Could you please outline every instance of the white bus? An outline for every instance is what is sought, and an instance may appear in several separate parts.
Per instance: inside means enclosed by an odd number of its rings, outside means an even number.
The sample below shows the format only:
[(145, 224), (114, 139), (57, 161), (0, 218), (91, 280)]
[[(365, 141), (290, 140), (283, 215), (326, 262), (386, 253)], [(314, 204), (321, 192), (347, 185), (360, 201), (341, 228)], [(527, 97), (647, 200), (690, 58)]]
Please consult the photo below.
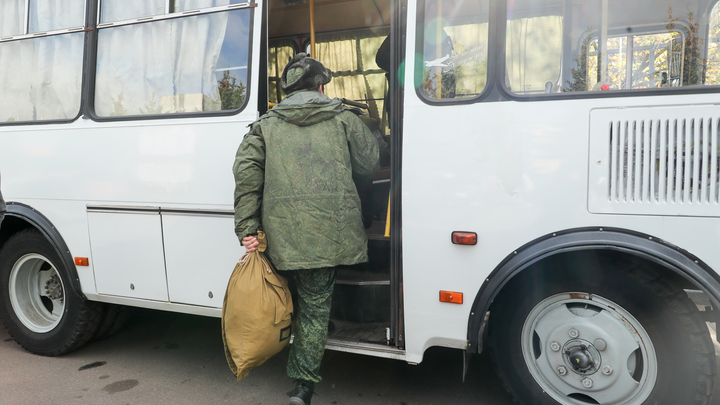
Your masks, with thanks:
[[(363, 107), (365, 121), (389, 146), (372, 186), (360, 187), (371, 262), (339, 271), (328, 348), (419, 363), (430, 346), (461, 349), (467, 358), (488, 349), (512, 397), (524, 404), (710, 404), (717, 367), (713, 341), (707, 322), (716, 323), (720, 296), (720, 3), (716, 0), (338, 0), (0, 0), (0, 170), (9, 212), (0, 229), (0, 317), (16, 341), (30, 352), (58, 356), (116, 331), (130, 306), (219, 317), (228, 276), (243, 251), (233, 232), (233, 158), (248, 125), (282, 98), (277, 79), (291, 54), (308, 50), (335, 73), (326, 93)], [(705, 301), (700, 309), (690, 297)]]

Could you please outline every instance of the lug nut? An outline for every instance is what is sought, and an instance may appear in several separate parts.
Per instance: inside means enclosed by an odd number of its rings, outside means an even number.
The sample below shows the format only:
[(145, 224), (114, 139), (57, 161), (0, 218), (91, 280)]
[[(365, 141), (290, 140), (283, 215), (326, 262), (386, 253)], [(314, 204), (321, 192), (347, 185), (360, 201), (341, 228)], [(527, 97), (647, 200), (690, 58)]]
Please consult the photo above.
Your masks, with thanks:
[(572, 338), (578, 338), (580, 334), (578, 330), (574, 328), (573, 328), (569, 330), (569, 336)]
[(590, 388), (593, 386), (593, 382), (590, 378), (586, 378), (582, 380), (582, 383), (585, 388)]
[(567, 371), (566, 367), (562, 366), (559, 366), (557, 370), (559, 375), (563, 376), (567, 375)]
[(613, 368), (609, 365), (605, 365), (602, 370), (602, 373), (607, 376), (611, 375), (613, 371)]
[(552, 342), (550, 345), (550, 347), (553, 351), (558, 352), (560, 349), (561, 348), (559, 343), (557, 342)]
[(604, 351), (607, 347), (607, 343), (602, 339), (599, 338), (594, 341), (594, 346), (600, 351)]

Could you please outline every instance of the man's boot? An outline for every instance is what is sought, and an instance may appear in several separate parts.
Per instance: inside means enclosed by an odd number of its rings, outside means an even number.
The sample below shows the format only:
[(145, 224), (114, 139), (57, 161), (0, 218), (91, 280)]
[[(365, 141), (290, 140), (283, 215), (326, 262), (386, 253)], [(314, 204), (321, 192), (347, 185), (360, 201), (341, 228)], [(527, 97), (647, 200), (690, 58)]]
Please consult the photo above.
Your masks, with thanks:
[(296, 385), (294, 389), (291, 394), (289, 401), (289, 405), (310, 405), (312, 396), (313, 396), (314, 384), (310, 382), (303, 380), (297, 380)]

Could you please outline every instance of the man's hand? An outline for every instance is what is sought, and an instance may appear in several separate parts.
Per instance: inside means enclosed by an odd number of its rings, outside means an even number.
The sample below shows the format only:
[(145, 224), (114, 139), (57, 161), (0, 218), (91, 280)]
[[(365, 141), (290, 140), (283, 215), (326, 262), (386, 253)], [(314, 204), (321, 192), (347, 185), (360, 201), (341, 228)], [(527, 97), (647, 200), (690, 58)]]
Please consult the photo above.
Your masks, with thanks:
[(246, 236), (241, 241), (242, 245), (246, 248), (246, 252), (249, 253), (254, 251), (259, 244), (259, 242), (255, 236)]

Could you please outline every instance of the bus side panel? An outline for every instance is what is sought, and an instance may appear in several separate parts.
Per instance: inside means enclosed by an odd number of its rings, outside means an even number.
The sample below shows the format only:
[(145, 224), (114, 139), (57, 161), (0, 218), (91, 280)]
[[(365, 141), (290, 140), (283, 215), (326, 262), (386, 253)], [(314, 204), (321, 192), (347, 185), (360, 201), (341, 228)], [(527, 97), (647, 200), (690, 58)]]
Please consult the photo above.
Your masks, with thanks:
[(197, 215), (164, 214), (162, 218), (167, 270), (167, 281), (171, 302), (214, 307), (221, 308), (229, 277), (236, 263), (244, 252), (233, 230), (233, 216), (216, 217)]
[[(233, 232), (232, 217), (233, 180), (231, 169), (237, 147), (255, 113), (251, 111), (238, 116), (149, 122), (90, 123), (83, 120), (70, 124), (62, 125), (3, 128), (0, 134), (4, 147), (0, 151), (0, 168), (3, 174), (3, 193), (7, 200), (26, 203), (48, 217), (66, 241), (73, 256), (89, 257), (91, 268), (78, 268), (83, 291), (89, 298), (101, 293), (167, 300), (167, 294), (138, 295), (130, 289), (130, 279), (121, 281), (123, 294), (115, 290), (118, 269), (101, 266), (93, 260), (92, 249), (98, 248), (102, 240), (90, 241), (88, 215), (103, 221), (116, 214), (105, 212), (87, 214), (88, 206), (101, 210), (105, 207), (172, 209), (188, 211), (200, 210), (221, 211), (224, 217), (222, 226), (201, 222), (186, 231), (204, 238), (210, 244), (228, 247), (233, 240), (235, 247), (225, 253), (226, 263), (221, 266), (210, 265), (202, 269), (218, 280), (229, 275), (241, 249)], [(148, 265), (161, 280), (162, 289), (166, 290), (164, 260), (184, 264), (169, 269), (180, 274), (198, 273), (197, 266), (176, 257), (164, 257), (162, 231), (158, 213), (149, 243), (156, 244), (154, 249), (125, 248), (109, 239), (137, 241), (149, 234), (121, 221), (121, 228), (102, 226), (95, 228), (118, 253), (127, 258), (126, 269), (132, 263)], [(207, 302), (208, 289), (204, 288), (197, 301), (190, 304), (221, 307), (225, 288), (216, 281), (212, 290), (215, 298), (211, 304)], [(190, 288), (195, 284), (181, 276), (176, 284), (181, 289)], [(110, 285), (96, 289), (93, 269), (101, 285), (104, 276)], [(169, 249), (171, 255), (179, 250)], [(202, 250), (192, 254), (202, 255)]]
[[(467, 342), (469, 317), (473, 300), (494, 269), (518, 248), (542, 236), (565, 229), (603, 226), (627, 229), (655, 236), (683, 248), (702, 259), (712, 268), (720, 269), (720, 257), (711, 241), (720, 236), (720, 213), (712, 217), (593, 214), (588, 211), (589, 167), (598, 153), (589, 149), (591, 111), (597, 108), (682, 105), (711, 104), (715, 97), (707, 94), (679, 95), (672, 97), (615, 97), (537, 101), (482, 102), (459, 105), (428, 105), (410, 86), (406, 91), (403, 140), (403, 283), (406, 351), (409, 361), (419, 361), (425, 349), (434, 345), (462, 348)], [(452, 245), (451, 238), (452, 231), (478, 232), (478, 244), (473, 246)], [(444, 303), (439, 300), (440, 290), (462, 292), (465, 298), (463, 304)], [(415, 56), (415, 35), (409, 34), (406, 58), (411, 61)], [(408, 11), (409, 32), (414, 33), (415, 9), (411, 2)], [(409, 63), (405, 71), (407, 84), (422, 82), (413, 78), (414, 68)]]

